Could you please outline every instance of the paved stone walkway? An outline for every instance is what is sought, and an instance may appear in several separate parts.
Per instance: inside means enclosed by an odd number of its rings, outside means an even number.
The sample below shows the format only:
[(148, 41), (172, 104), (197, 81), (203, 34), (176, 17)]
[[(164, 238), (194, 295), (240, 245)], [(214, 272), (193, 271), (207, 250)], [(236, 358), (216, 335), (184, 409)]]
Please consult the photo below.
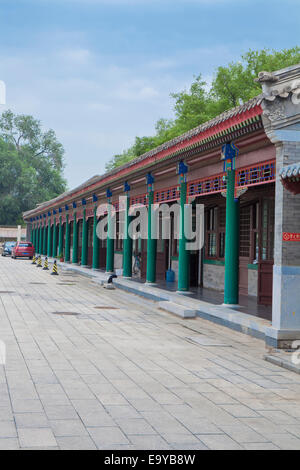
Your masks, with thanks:
[[(263, 342), (198, 318), (194, 320), (182, 320), (157, 309), (155, 303), (118, 290), (108, 291), (84, 277), (60, 271), (60, 275), (56, 277), (31, 265), (31, 261), (0, 258), (0, 340), (5, 342), (7, 350), (6, 366), (0, 366), (0, 449), (30, 448), (95, 449), (300, 449), (300, 376), (264, 361), (265, 346)], [(75, 312), (79, 315), (64, 315), (56, 312)]]

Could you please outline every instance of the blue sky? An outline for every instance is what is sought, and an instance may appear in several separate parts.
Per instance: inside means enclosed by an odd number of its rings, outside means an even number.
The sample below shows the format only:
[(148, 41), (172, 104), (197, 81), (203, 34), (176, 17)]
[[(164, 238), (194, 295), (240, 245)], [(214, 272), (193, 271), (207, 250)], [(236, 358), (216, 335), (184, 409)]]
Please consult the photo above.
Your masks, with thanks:
[(170, 94), (189, 86), (194, 76), (201, 72), (205, 79), (211, 80), (216, 67), (237, 59), (250, 48), (255, 49), (266, 47), (279, 49), (299, 45), (300, 1), (294, 0), (275, 0), (34, 0), (0, 0), (0, 79), (5, 81), (7, 89), (7, 107), (18, 113), (32, 114), (41, 120), (45, 128), (53, 128), (66, 150), (66, 164), (65, 175), (71, 188), (96, 174), (103, 173), (105, 164), (113, 154), (118, 153), (132, 144), (134, 137), (154, 134), (154, 123), (161, 117), (172, 117), (172, 101)]

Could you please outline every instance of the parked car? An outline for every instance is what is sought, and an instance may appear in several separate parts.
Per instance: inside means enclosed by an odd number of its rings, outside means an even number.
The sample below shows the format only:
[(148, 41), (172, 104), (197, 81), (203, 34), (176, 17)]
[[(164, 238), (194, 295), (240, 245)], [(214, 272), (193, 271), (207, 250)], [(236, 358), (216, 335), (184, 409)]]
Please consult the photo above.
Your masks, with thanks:
[(9, 255), (9, 257), (12, 253), (12, 249), (15, 247), (16, 243), (15, 241), (8, 241), (4, 243), (2, 249), (2, 256), (6, 256)]
[(15, 246), (16, 247), (13, 247), (11, 256), (15, 259), (18, 257), (29, 257), (29, 259), (32, 259), (35, 252), (34, 246), (31, 242), (23, 241), (21, 242), (17, 242)]

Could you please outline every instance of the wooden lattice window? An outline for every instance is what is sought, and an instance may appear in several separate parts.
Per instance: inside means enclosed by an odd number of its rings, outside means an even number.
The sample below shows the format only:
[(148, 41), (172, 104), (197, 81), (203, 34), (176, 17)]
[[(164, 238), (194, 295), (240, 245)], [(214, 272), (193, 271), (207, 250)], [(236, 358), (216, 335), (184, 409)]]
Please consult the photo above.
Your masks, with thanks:
[(251, 206), (251, 257), (251, 261), (255, 264), (257, 264), (259, 259), (259, 222), (260, 224), (259, 215), (259, 203), (257, 202)]
[(274, 257), (274, 216), (275, 218), (274, 209), (274, 199), (264, 199), (262, 203), (262, 209), (261, 232), (261, 260), (265, 261), (266, 260), (272, 260)]
[(250, 257), (250, 221), (251, 209), (250, 205), (245, 207), (241, 207), (240, 210), (240, 237), (239, 252), (239, 256), (244, 257)]
[(90, 217), (87, 222), (88, 224), (88, 247), (92, 247), (93, 245), (93, 236), (94, 218), (92, 217)]
[(124, 226), (123, 228), (124, 222), (120, 217), (120, 212), (116, 212), (116, 240), (115, 247), (116, 251), (122, 251), (123, 247), (123, 237), (122, 239), (123, 232)]
[(206, 239), (205, 250), (206, 258), (223, 259), (225, 255), (225, 232), (226, 210), (224, 206), (215, 207), (207, 209), (205, 216), (205, 228), (206, 234), (205, 241)]

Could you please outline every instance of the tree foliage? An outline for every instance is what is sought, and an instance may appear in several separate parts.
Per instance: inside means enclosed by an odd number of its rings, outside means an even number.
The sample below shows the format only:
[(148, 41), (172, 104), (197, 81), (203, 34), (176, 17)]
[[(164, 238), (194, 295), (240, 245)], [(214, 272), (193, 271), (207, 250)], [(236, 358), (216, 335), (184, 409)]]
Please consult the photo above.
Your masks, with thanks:
[(161, 119), (155, 124), (155, 136), (136, 137), (134, 143), (130, 148), (115, 156), (106, 164), (106, 169), (110, 170), (123, 164), (158, 146), (163, 143), (203, 123), (223, 112), (245, 102), (261, 93), (261, 88), (254, 80), (260, 71), (266, 71), (270, 72), (296, 64), (300, 62), (300, 46), (279, 51), (266, 49), (256, 51), (250, 50), (241, 56), (241, 60), (217, 68), (211, 86), (202, 79), (201, 74), (195, 77), (189, 89), (170, 94), (174, 101), (174, 119)]
[(13, 225), (22, 222), (22, 212), (33, 208), (37, 204), (61, 194), (66, 188), (66, 182), (63, 176), (64, 159), (63, 161), (64, 151), (63, 146), (59, 143), (53, 130), (43, 132), (39, 121), (28, 115), (16, 115), (10, 109), (1, 115), (0, 124), (0, 225)]

